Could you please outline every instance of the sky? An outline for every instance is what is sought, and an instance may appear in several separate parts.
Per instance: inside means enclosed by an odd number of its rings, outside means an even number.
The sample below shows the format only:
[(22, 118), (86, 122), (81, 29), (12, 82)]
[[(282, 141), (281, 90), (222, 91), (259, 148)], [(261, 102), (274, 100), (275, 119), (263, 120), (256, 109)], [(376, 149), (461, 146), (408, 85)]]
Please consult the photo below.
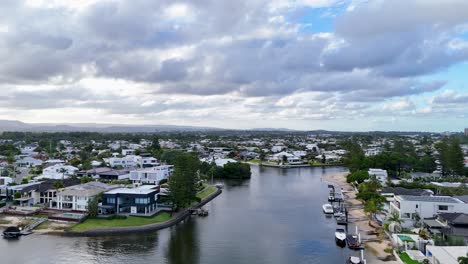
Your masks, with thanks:
[(37, 123), (93, 123), (206, 126), (237, 129), (256, 128), (284, 128), (304, 130), (326, 129), (348, 131), (390, 130), (395, 131), (459, 131), (468, 126), (468, 11), (468, 0), (197, 0), (190, 1), (148, 0), (117, 1), (113, 0), (3, 0), (0, 14), (0, 119)]

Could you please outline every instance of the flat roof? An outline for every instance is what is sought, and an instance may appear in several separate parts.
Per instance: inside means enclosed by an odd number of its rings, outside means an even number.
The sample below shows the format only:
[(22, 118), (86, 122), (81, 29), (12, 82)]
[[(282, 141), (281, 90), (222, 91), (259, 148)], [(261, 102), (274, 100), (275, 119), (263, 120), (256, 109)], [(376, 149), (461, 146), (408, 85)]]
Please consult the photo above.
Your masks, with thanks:
[(119, 188), (115, 189), (105, 192), (105, 194), (117, 194), (121, 193), (130, 194), (148, 194), (155, 191), (158, 186), (156, 185), (144, 185), (134, 188)]
[(457, 258), (462, 256), (466, 256), (468, 252), (468, 247), (466, 246), (431, 246), (427, 245), (427, 250), (432, 253), (432, 254), (440, 263), (449, 264), (458, 264)]
[(400, 195), (396, 197), (398, 197), (402, 200), (411, 201), (430, 202), (452, 203), (464, 203), (464, 202), (458, 199), (448, 196), (422, 196), (404, 195)]

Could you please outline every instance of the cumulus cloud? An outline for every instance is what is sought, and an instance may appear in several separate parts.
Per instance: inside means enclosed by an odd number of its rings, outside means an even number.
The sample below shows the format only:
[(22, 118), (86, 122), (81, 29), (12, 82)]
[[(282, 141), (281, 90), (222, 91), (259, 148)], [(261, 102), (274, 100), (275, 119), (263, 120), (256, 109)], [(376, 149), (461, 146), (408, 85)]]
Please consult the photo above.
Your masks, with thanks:
[[(167, 0), (101, 1), (89, 0), (72, 2), (35, 0), (31, 1), (5, 1), (0, 12), (0, 86), (8, 90), (0, 99), (1, 106), (23, 111), (72, 108), (84, 111), (94, 110), (113, 115), (137, 117), (147, 120), (154, 118), (186, 117), (195, 119), (207, 116), (230, 119), (238, 112), (246, 116), (304, 120), (328, 120), (366, 115), (376, 107), (397, 112), (417, 111), (410, 97), (437, 93), (447, 85), (447, 80), (428, 81), (423, 77), (468, 59), (468, 46), (463, 36), (467, 31), (467, 2), (462, 0), (436, 1), (404, 0), (356, 1), (324, 0), (248, 0), (230, 1), (208, 0), (175, 2)], [(302, 23), (289, 19), (314, 9), (330, 11), (332, 7), (337, 7), (333, 31), (317, 33), (305, 31)], [(426, 106), (436, 113), (442, 104), (464, 104), (466, 95), (441, 92)]]

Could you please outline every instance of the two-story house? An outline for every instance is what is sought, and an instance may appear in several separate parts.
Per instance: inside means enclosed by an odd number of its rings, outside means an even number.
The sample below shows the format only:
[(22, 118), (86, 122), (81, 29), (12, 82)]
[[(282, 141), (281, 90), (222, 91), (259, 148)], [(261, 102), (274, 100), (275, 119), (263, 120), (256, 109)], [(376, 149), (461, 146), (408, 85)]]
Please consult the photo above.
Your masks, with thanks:
[(394, 199), (390, 204), (390, 213), (397, 213), (400, 217), (400, 219), (404, 221), (402, 225), (404, 227), (411, 227), (416, 222), (417, 218), (422, 219), (435, 217), (441, 213), (468, 213), (468, 204), (456, 198), (447, 196), (422, 196), (400, 195), (395, 197)]

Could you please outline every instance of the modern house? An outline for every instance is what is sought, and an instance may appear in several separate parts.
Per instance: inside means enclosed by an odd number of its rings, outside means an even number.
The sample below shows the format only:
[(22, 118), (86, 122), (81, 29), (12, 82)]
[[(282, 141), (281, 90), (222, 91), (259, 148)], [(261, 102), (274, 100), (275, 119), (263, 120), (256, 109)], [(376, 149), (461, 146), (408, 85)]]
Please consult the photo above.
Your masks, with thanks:
[(369, 176), (375, 176), (377, 180), (381, 183), (382, 186), (386, 186), (387, 180), (388, 179), (388, 175), (386, 170), (380, 169), (370, 168), (368, 171)]
[(161, 165), (159, 166), (131, 171), (130, 172), (130, 178), (134, 183), (149, 184), (158, 185), (161, 180), (169, 178), (172, 175), (173, 171), (173, 165)]
[(67, 187), (58, 191), (56, 197), (57, 198), (51, 201), (56, 203), (55, 209), (65, 210), (82, 211), (87, 211), (88, 207), (88, 201), (92, 199), (97, 195), (104, 192), (114, 188), (106, 184), (99, 182), (88, 182), (88, 183)]
[(74, 166), (61, 164), (57, 164), (43, 169), (42, 175), (37, 177), (37, 178), (58, 179), (65, 179), (69, 177), (74, 175), (78, 170), (78, 168), (74, 167)]
[[(33, 182), (25, 184), (10, 186), (6, 187), (6, 192), (1, 194), (8, 200), (13, 200), (17, 202), (21, 206), (31, 206), (39, 204), (51, 207), (54, 205), (49, 202), (55, 199), (58, 190), (55, 185), (56, 181), (57, 182), (63, 183), (63, 187), (67, 187), (79, 184), (81, 182), (77, 179), (66, 179), (62, 181), (60, 180), (48, 180), (37, 182)], [(19, 192), (22, 195), (18, 198), (14, 198), (15, 193)]]
[(293, 154), (283, 151), (269, 156), (268, 160), (274, 162), (283, 162), (284, 157), (286, 157), (287, 163), (290, 164), (301, 164), (303, 163), (301, 158), (296, 156)]
[(91, 170), (80, 171), (75, 174), (80, 177), (87, 176), (89, 177), (102, 179), (111, 181), (112, 180), (124, 180), (129, 179), (130, 175), (130, 171), (127, 169), (117, 170), (106, 167), (98, 167), (100, 168), (89, 169)]
[(119, 188), (108, 191), (103, 194), (103, 201), (101, 206), (100, 204), (100, 210), (102, 214), (115, 214), (138, 215), (150, 216), (155, 214), (158, 210), (157, 202), (159, 197), (160, 187), (153, 185), (142, 185), (135, 188)]
[(466, 257), (468, 253), (468, 246), (429, 246), (429, 244), (426, 248), (426, 256), (431, 264), (458, 264), (458, 257)]
[(434, 218), (441, 213), (468, 213), (468, 204), (456, 198), (445, 196), (424, 196), (402, 195), (395, 196), (394, 201), (390, 202), (390, 213), (397, 213), (404, 222), (401, 226), (408, 227), (414, 225), (416, 219)]

